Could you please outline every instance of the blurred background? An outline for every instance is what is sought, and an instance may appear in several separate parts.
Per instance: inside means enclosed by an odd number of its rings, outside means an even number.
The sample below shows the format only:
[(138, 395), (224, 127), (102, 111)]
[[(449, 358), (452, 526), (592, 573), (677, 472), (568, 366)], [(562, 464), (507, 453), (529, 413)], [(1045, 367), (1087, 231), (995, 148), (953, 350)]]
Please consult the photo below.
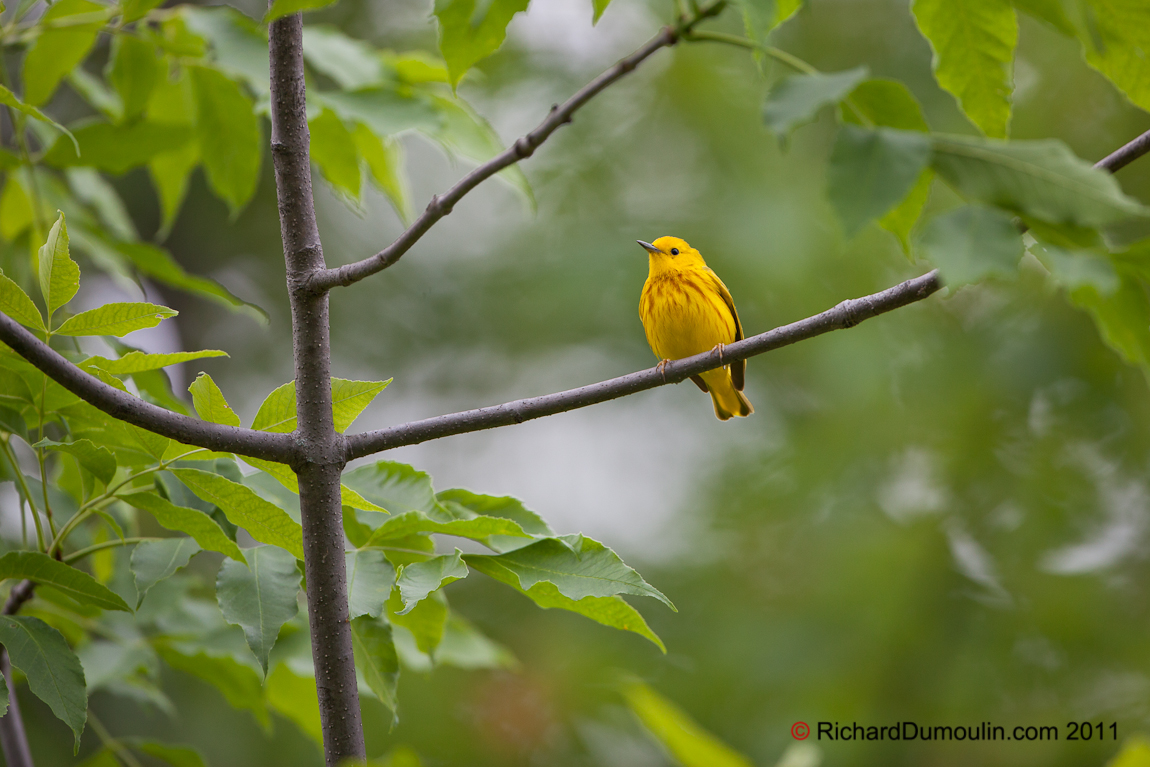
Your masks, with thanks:
[[(750, 361), (746, 380), (755, 416), (720, 424), (707, 397), (687, 383), (511, 428), (447, 439), (386, 454), (432, 474), (437, 485), (519, 497), (561, 533), (583, 532), (612, 547), (679, 606), (677, 615), (648, 599), (637, 605), (669, 650), (566, 613), (548, 612), (478, 574), (446, 589), (453, 607), (521, 659), (518, 672), (404, 672), (396, 728), (374, 700), (365, 704), (369, 756), (409, 747), (427, 765), (587, 765), (643, 767), (670, 763), (624, 706), (614, 684), (621, 669), (637, 675), (757, 765), (774, 765), (792, 743), (793, 722), (1055, 725), (1059, 742), (818, 742), (824, 765), (1103, 765), (1127, 737), (1150, 727), (1150, 486), (1150, 407), (1146, 380), (1102, 345), (1090, 320), (1025, 263), (1016, 282), (967, 288)], [(759, 113), (768, 82), (747, 51), (699, 42), (662, 52), (589, 105), (523, 167), (537, 198), (536, 212), (498, 179), (481, 186), (394, 268), (332, 295), (334, 376), (394, 381), (356, 425), (360, 430), (590, 383), (653, 365), (636, 310), (647, 259), (634, 240), (677, 234), (698, 248), (731, 289), (750, 335), (927, 271), (909, 261), (892, 236), (874, 226), (845, 241), (823, 193), (834, 120), (828, 112), (782, 147), (764, 130)], [(259, 194), (235, 221), (198, 174), (168, 244), (188, 270), (213, 276), (272, 315), (269, 327), (170, 290), (149, 295), (181, 311), (173, 332), (128, 340), (155, 350), (220, 348), (232, 356), (202, 362), (247, 422), (266, 393), (292, 376), (288, 312), (271, 167), (266, 154)], [(507, 44), (460, 87), (509, 143), (594, 75), (648, 39), (672, 14), (670, 1), (616, 0), (593, 29), (590, 0), (538, 0), (511, 24)], [(775, 35), (776, 44), (828, 72), (858, 66), (909, 85), (936, 131), (974, 132), (930, 74), (930, 50), (901, 0), (820, 0), (805, 7)], [(1084, 64), (1075, 44), (1022, 15), (1013, 138), (1058, 137), (1093, 162), (1150, 127), (1150, 120)], [(101, 692), (92, 709), (113, 733), (155, 734), (196, 745), (213, 765), (319, 765), (323, 755), (290, 722), (277, 718), (269, 733), (198, 680), (168, 670), (165, 680), (179, 718)], [(312, 17), (394, 50), (436, 49), (428, 0), (344, 1)], [(369, 190), (363, 210), (350, 210), (317, 176), (317, 204), (328, 265), (359, 259), (390, 243), (402, 226), (385, 199)], [(416, 209), (467, 170), (415, 135), (404, 140)], [(41, 763), (72, 764), (66, 731), (32, 695), (21, 698)], [(145, 173), (114, 180), (144, 236), (159, 226), (159, 209)], [(1150, 202), (1150, 159), (1118, 173), (1126, 192)], [(1105, 722), (1107, 741), (1066, 742), (1067, 721)], [(88, 278), (84, 300), (94, 306), (116, 295), (113, 283)], [(930, 210), (958, 202), (936, 181)], [(740, 33), (741, 21), (732, 12), (712, 28)], [(183, 392), (198, 368), (174, 372), (174, 388)]]

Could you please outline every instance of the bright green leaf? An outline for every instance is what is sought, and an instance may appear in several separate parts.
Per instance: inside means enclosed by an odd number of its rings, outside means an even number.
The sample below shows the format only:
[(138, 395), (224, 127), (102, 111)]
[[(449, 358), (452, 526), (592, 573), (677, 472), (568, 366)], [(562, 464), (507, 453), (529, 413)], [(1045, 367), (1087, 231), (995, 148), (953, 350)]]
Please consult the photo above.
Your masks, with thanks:
[(365, 614), (375, 618), (379, 617), (396, 581), (395, 569), (379, 550), (361, 550), (345, 552), (350, 617), (355, 618)]
[(42, 295), (47, 305), (47, 321), (49, 324), (55, 311), (69, 302), (75, 295), (79, 288), (80, 270), (70, 256), (68, 235), (64, 215), (61, 213), (49, 232), (45, 245), (39, 248), (37, 260), (39, 283)]
[[(333, 418), (335, 431), (344, 432), (381, 391), (390, 383), (391, 379), (382, 382), (360, 381), (332, 378)], [(296, 404), (295, 381), (277, 387), (262, 403), (253, 421), (251, 429), (283, 433), (294, 431), (296, 425)]]
[(379, 189), (385, 194), (402, 221), (406, 224), (411, 222), (414, 216), (410, 200), (411, 196), (405, 171), (403, 150), (400, 143), (392, 139), (378, 137), (365, 124), (357, 123), (353, 132), (353, 137), (358, 152), (366, 164), (371, 178)]
[[(0, 270), (0, 311), (7, 315), (21, 324), (43, 332), (46, 328), (39, 310), (28, 295), (13, 281), (6, 276)], [(2, 215), (2, 206), (0, 206), (0, 215)]]
[(878, 220), (879, 226), (895, 235), (906, 255), (911, 256), (911, 231), (918, 221), (929, 197), (934, 175), (933, 170), (927, 169), (922, 172), (908, 195), (897, 205)]
[(21, 180), (22, 173), (8, 172), (3, 191), (0, 195), (0, 237), (11, 242), (33, 225), (35, 218), (31, 200)]
[(135, 492), (116, 496), (121, 500), (136, 508), (146, 511), (154, 517), (159, 524), (167, 529), (187, 534), (204, 549), (219, 552), (240, 562), (246, 562), (240, 549), (212, 517), (199, 510), (177, 505), (155, 493), (147, 492)]
[[(95, 43), (99, 32), (110, 14), (105, 7), (86, 0), (59, 0), (46, 11), (40, 22), (45, 28), (34, 41), (26, 54), (23, 66), (24, 89), (24, 99), (28, 104), (39, 106), (48, 101), (62, 78), (86, 58), (89, 51)], [(70, 23), (60, 26), (49, 26), (49, 22), (56, 22), (69, 17), (91, 19), (85, 23)]]
[[(489, 123), (462, 100), (436, 97), (435, 103), (443, 118), (440, 126), (429, 134), (450, 154), (456, 154), (477, 162), (485, 162), (503, 152), (505, 148), (497, 133)], [(497, 177), (508, 184), (534, 209), (535, 203), (534, 196), (529, 183), (520, 166), (517, 162), (499, 172)]]
[(397, 611), (400, 616), (410, 612), (423, 600), (442, 587), (464, 578), (468, 575), (468, 569), (461, 556), (462, 552), (457, 548), (453, 554), (437, 556), (422, 562), (410, 564), (399, 569), (396, 584), (402, 604), (402, 610)]
[(781, 142), (785, 142), (794, 129), (813, 120), (822, 108), (839, 102), (854, 90), (869, 74), (866, 66), (829, 74), (800, 74), (784, 77), (774, 85), (768, 95), (763, 110), (763, 116), (767, 126)]
[(1011, 277), (1017, 273), (1018, 263), (1024, 253), (1021, 234), (1010, 216), (997, 209), (977, 206), (965, 206), (954, 211), (931, 219), (923, 230), (920, 243), (925, 257), (939, 269), (946, 284), (953, 288), (990, 277)]
[(384, 508), (393, 515), (411, 511), (431, 511), (438, 507), (430, 476), (408, 465), (389, 461), (378, 461), (357, 468), (343, 474), (343, 482), (370, 501)]
[(117, 594), (101, 584), (85, 572), (65, 564), (43, 553), (30, 551), (12, 551), (0, 557), (0, 579), (25, 579), (52, 587), (80, 603), (109, 610), (131, 611), (127, 603)]
[(247, 564), (225, 559), (220, 568), (216, 581), (217, 598), (225, 620), (242, 627), (250, 648), (267, 675), (268, 657), (283, 625), (298, 613), (297, 597), (301, 578), (294, 555), (273, 546), (263, 546), (245, 550)]
[[(296, 495), (299, 495), (298, 479), (294, 471), (288, 465), (248, 457), (244, 457), (247, 463), (273, 477), (283, 486)], [(343, 506), (349, 506), (353, 508), (386, 513), (386, 510), (368, 501), (356, 492), (345, 485), (341, 485), (341, 501)]]
[(870, 130), (847, 124), (841, 127), (831, 155), (828, 171), (828, 193), (847, 237), (851, 237), (866, 223), (885, 214), (908, 195), (927, 166), (931, 156), (931, 143), (928, 137), (918, 132), (879, 128)]
[(1123, 268), (1118, 270), (1121, 281), (1118, 289), (1109, 295), (1102, 294), (1094, 287), (1087, 285), (1071, 291), (1070, 296), (1073, 303), (1083, 309), (1091, 316), (1103, 341), (1127, 363), (1141, 368), (1146, 375), (1150, 376), (1150, 301), (1144, 283), (1133, 275), (1129, 269)]
[(262, 498), (249, 488), (219, 475), (195, 469), (172, 469), (172, 473), (192, 490), (200, 498), (219, 507), (233, 524), (243, 528), (257, 541), (285, 549), (297, 559), (303, 560), (302, 533), (300, 525), (292, 520), (283, 510)]
[(39, 109), (23, 102), (7, 87), (0, 85), (0, 103), (29, 116), (64, 133), (72, 141), (75, 149), (76, 139), (69, 130), (46, 115)]
[(356, 201), (360, 199), (361, 183), (359, 159), (352, 135), (339, 117), (331, 109), (326, 109), (308, 122), (311, 135), (310, 155), (326, 180), (339, 192)]
[(225, 352), (218, 350), (202, 350), (194, 352), (182, 352), (155, 354), (150, 354), (138, 351), (132, 351), (117, 359), (110, 359), (98, 356), (86, 359), (81, 367), (94, 366), (114, 375), (126, 375), (150, 371), (193, 360), (228, 356)]
[(752, 762), (716, 738), (675, 705), (638, 680), (629, 680), (623, 684), (621, 691), (629, 707), (649, 732), (672, 756), (675, 762), (683, 767), (752, 767)]
[(1009, 0), (913, 0), (912, 8), (918, 27), (934, 51), (933, 67), (938, 84), (957, 98), (964, 112), (977, 127), (990, 137), (1006, 137), (1011, 114), (1013, 83), (1012, 62), (1018, 39), (1018, 26), (1015, 12)]
[(287, 663), (279, 663), (268, 676), (265, 685), (268, 705), (274, 710), (296, 724), (300, 730), (322, 748), (323, 740), (316, 682), (313, 676), (300, 676)]
[(765, 43), (769, 33), (796, 13), (801, 5), (801, 0), (737, 0), (736, 5), (742, 12), (745, 30), (749, 38), (759, 43)]
[(52, 712), (74, 732), (74, 754), (78, 750), (87, 715), (87, 695), (83, 669), (78, 659), (60, 632), (35, 617), (2, 615), (0, 619), (0, 642), (7, 650), (13, 666), (25, 674), (31, 691), (51, 708)]
[(123, 22), (126, 24), (136, 21), (142, 18), (151, 10), (158, 7), (163, 4), (163, 0), (124, 0), (123, 5)]
[(55, 332), (60, 335), (71, 336), (86, 336), (103, 335), (122, 336), (137, 330), (154, 327), (164, 319), (175, 316), (177, 312), (166, 307), (148, 303), (108, 303), (97, 308), (79, 313), (67, 319)]
[(474, 0), (436, 0), (433, 10), (439, 25), (439, 46), (448, 67), (452, 86), (456, 86), (465, 73), (475, 64), (496, 51), (504, 40), (507, 26), (514, 15), (527, 9), (528, 0), (492, 0), (487, 3), (478, 3)]
[(184, 125), (152, 122), (143, 120), (128, 124), (118, 125), (95, 119), (83, 121), (73, 132), (79, 149), (70, 141), (62, 137), (53, 144), (43, 158), (44, 163), (61, 168), (80, 166), (93, 168), (119, 175), (147, 162), (158, 155), (180, 149), (192, 139), (193, 135), (189, 127)]
[(201, 66), (188, 67), (197, 110), (196, 129), (208, 182), (214, 192), (228, 204), (234, 216), (243, 208), (255, 192), (258, 181), (263, 142), (259, 122), (250, 99), (239, 84), (215, 69)]
[(231, 408), (222, 392), (211, 377), (206, 373), (200, 373), (194, 382), (190, 385), (189, 390), (193, 398), (193, 405), (198, 415), (205, 421), (239, 427), (240, 421), (239, 417)]
[(188, 564), (193, 556), (202, 549), (192, 538), (175, 537), (143, 542), (136, 545), (131, 556), (130, 565), (137, 591), (137, 610), (142, 603), (149, 589), (157, 583), (173, 575)]
[(1086, 0), (1083, 15), (1089, 20), (1079, 35), (1088, 63), (1106, 76), (1135, 104), (1144, 110), (1150, 111), (1150, 62), (1146, 53), (1150, 50), (1150, 6), (1142, 0)]
[(158, 80), (166, 74), (164, 65), (158, 57), (155, 46), (141, 38), (130, 35), (116, 35), (113, 40), (111, 61), (107, 73), (109, 83), (116, 89), (122, 102), (124, 119), (133, 120), (142, 114)]
[(300, 12), (315, 10), (333, 4), (337, 0), (275, 0), (264, 18), (265, 23), (269, 23), (279, 18)]

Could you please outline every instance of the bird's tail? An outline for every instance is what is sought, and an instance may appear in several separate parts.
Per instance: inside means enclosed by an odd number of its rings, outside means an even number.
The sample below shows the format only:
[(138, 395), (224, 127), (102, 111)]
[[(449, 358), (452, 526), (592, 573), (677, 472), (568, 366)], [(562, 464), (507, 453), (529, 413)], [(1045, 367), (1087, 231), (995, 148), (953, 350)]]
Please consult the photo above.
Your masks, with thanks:
[(721, 420), (729, 420), (732, 416), (743, 417), (748, 416), (754, 412), (754, 408), (744, 394), (734, 387), (729, 371), (725, 367), (721, 369), (702, 374), (712, 398), (716, 416)]

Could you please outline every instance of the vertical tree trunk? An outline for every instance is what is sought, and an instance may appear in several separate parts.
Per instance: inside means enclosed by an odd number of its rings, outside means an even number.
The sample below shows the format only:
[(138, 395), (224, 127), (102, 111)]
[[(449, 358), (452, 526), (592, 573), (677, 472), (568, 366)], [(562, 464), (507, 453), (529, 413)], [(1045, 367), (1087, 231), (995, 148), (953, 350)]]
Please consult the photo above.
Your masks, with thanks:
[(0, 648), (0, 668), (8, 689), (9, 704), (7, 713), (0, 720), (0, 742), (7, 767), (34, 767), (33, 761), (18, 704), (10, 661), (6, 650)]
[(296, 435), (305, 456), (303, 464), (294, 467), (299, 480), (308, 607), (326, 760), (329, 767), (349, 758), (363, 759), (365, 754), (348, 610), (339, 477), (345, 462), (342, 436), (334, 431), (332, 413), (328, 303), (327, 292), (311, 292), (306, 288), (307, 276), (325, 266), (314, 212), (309, 157), (310, 138), (306, 119), (301, 13), (274, 21), (270, 28), (272, 147), (288, 288), (291, 301), (298, 423)]

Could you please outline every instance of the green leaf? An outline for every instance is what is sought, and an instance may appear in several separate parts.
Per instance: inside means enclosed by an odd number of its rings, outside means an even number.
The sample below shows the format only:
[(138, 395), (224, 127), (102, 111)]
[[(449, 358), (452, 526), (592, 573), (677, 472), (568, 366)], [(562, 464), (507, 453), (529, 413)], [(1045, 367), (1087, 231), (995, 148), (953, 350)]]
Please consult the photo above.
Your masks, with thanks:
[(504, 40), (507, 26), (514, 15), (527, 9), (528, 0), (492, 0), (481, 5), (474, 0), (435, 0), (434, 11), (439, 27), (439, 47), (448, 67), (451, 83), (454, 88), (466, 72), (475, 64), (496, 51)]
[(320, 114), (308, 122), (311, 135), (310, 156), (328, 182), (339, 192), (356, 201), (360, 199), (362, 181), (360, 175), (360, 165), (355, 143), (351, 133), (340, 118), (331, 109), (324, 109)]
[(387, 604), (388, 612), (387, 618), (392, 625), (403, 628), (411, 634), (418, 651), (428, 656), (430, 661), (444, 638), (449, 611), (446, 599), (442, 592), (436, 591), (407, 610), (401, 611), (403, 605), (398, 592), (393, 593)]
[[(164, 238), (173, 224), (185, 197), (190, 174), (199, 163), (201, 158), (199, 142), (189, 141), (177, 149), (157, 154), (148, 161), (148, 169), (159, 199), (162, 215), (160, 240)], [(192, 130), (195, 105), (191, 89), (190, 78), (182, 68), (175, 79), (163, 77), (154, 88), (146, 110), (147, 119), (152, 122), (182, 125)]]
[(946, 284), (953, 288), (990, 277), (1012, 277), (1017, 273), (1018, 263), (1023, 254), (1023, 244), (1020, 232), (1010, 216), (996, 209), (977, 206), (965, 206), (954, 211), (931, 219), (922, 233), (921, 244), (924, 256), (939, 268)]
[(438, 507), (430, 475), (416, 470), (409, 465), (387, 461), (378, 461), (355, 468), (343, 475), (343, 482), (370, 501), (384, 508), (393, 515), (411, 511), (431, 511)]
[(197, 111), (195, 128), (208, 181), (214, 193), (228, 204), (234, 217), (242, 209), (255, 193), (259, 178), (262, 144), (260, 125), (251, 101), (239, 84), (215, 69), (201, 66), (188, 67)]
[(1087, 251), (1070, 251), (1043, 243), (1040, 243), (1030, 250), (1049, 271), (1056, 282), (1071, 290), (1086, 287), (1092, 288), (1103, 296), (1110, 296), (1119, 289), (1121, 282), (1113, 263), (1105, 256)]
[[(28, 104), (39, 106), (48, 101), (62, 78), (85, 59), (105, 21), (110, 14), (103, 6), (84, 0), (59, 0), (46, 11), (41, 20), (43, 30), (28, 50), (23, 65), (24, 99)], [(87, 23), (69, 23), (63, 26), (46, 26), (50, 23), (77, 16), (94, 17)]]
[(6, 679), (0, 676), (0, 716), (3, 716), (7, 713), (9, 705), (9, 693)]
[(305, 59), (309, 65), (331, 78), (345, 91), (354, 91), (385, 84), (385, 75), (383, 63), (377, 51), (366, 42), (348, 36), (334, 26), (327, 25), (305, 26), (303, 33), (303, 48)]
[(493, 550), (501, 552), (519, 548), (530, 543), (532, 539), (514, 520), (478, 515), (455, 506), (442, 506), (426, 512), (410, 511), (394, 515), (376, 528), (363, 545), (369, 547), (382, 545), (417, 534), (437, 533), (462, 537), (479, 541)]
[(107, 73), (108, 82), (116, 89), (122, 102), (124, 119), (132, 120), (142, 115), (157, 81), (166, 74), (153, 44), (133, 35), (116, 35), (113, 40), (111, 61)]
[(99, 77), (89, 72), (81, 66), (70, 71), (66, 76), (67, 81), (77, 93), (95, 109), (110, 120), (117, 123), (123, 121), (123, 105), (119, 95)]
[(50, 586), (80, 603), (108, 610), (132, 611), (127, 603), (117, 594), (101, 584), (88, 574), (40, 552), (24, 551), (12, 551), (0, 557), (0, 579), (27, 579), (36, 583)]
[(675, 705), (638, 680), (633, 678), (622, 685), (621, 692), (630, 709), (639, 719), (647, 730), (672, 756), (675, 762), (683, 767), (752, 767), (752, 762), (720, 741)]
[(610, 0), (593, 0), (593, 24), (595, 26), (610, 3)]
[(466, 577), (469, 571), (461, 556), (462, 552), (457, 548), (453, 554), (437, 556), (422, 562), (410, 564), (400, 568), (395, 582), (403, 608), (396, 614), (403, 615), (409, 613), (423, 600), (442, 587)]
[(932, 65), (939, 85), (957, 98), (964, 112), (980, 130), (992, 137), (1005, 137), (1010, 119), (1013, 85), (1012, 62), (1018, 39), (1018, 25), (1014, 9), (1008, 0), (913, 0), (912, 10), (919, 29), (930, 43), (934, 54)]
[(1063, 34), (1072, 37), (1076, 35), (1076, 30), (1066, 13), (1062, 0), (1013, 0), (1013, 4), (1017, 10), (1024, 12), (1036, 19), (1046, 22)]
[[(391, 381), (356, 381), (332, 378), (333, 418), (335, 430), (341, 433), (347, 429), (359, 415)], [(251, 428), (255, 430), (284, 433), (293, 431), (296, 427), (296, 404), (295, 381), (279, 386), (266, 398), (255, 415)]]
[(176, 537), (138, 543), (131, 555), (130, 565), (137, 591), (137, 609), (140, 607), (149, 589), (157, 583), (173, 575), (188, 564), (193, 556), (202, 549), (192, 538)]
[(379, 136), (389, 136), (411, 130), (423, 130), (434, 131), (439, 127), (442, 117), (434, 104), (426, 96), (406, 90), (402, 92), (388, 87), (381, 87), (353, 92), (330, 91), (312, 94), (316, 102), (331, 109), (345, 121), (363, 123)]
[(905, 255), (911, 256), (911, 232), (920, 217), (929, 197), (934, 175), (933, 171), (928, 169), (921, 173), (910, 193), (896, 206), (879, 219), (878, 225), (896, 236)]
[[(0, 619), (0, 642), (7, 650), (13, 666), (25, 674), (30, 690), (51, 708), (52, 712), (74, 732), (74, 754), (78, 750), (87, 715), (87, 696), (83, 669), (78, 659), (60, 632), (34, 617), (2, 615)], [(5, 554), (0, 563), (9, 556)]]
[(441, 665), (449, 665), (465, 669), (508, 669), (517, 667), (519, 663), (510, 650), (481, 633), (467, 621), (453, 612), (448, 617), (443, 636), (436, 650), (435, 661)]
[(161, 760), (174, 767), (206, 767), (203, 757), (194, 749), (188, 746), (175, 745), (137, 738), (127, 738), (123, 739), (135, 749), (143, 753)]
[[(434, 101), (442, 116), (442, 124), (430, 134), (450, 154), (456, 154), (477, 162), (485, 162), (504, 151), (504, 147), (498, 135), (488, 121), (461, 100), (437, 97)], [(499, 172), (498, 177), (509, 185), (534, 209), (535, 201), (531, 187), (519, 164), (515, 163)]]
[(219, 507), (231, 523), (243, 528), (257, 541), (285, 549), (299, 560), (303, 560), (302, 539), (302, 528), (280, 508), (262, 498), (249, 488), (218, 475), (196, 469), (171, 469), (172, 473), (192, 490), (200, 498)]
[(35, 218), (30, 198), (20, 177), (25, 174), (17, 172), (8, 172), (3, 191), (0, 195), (0, 237), (10, 242), (14, 240), (33, 225)]
[(150, 122), (146, 120), (120, 125), (93, 119), (82, 122), (74, 131), (76, 144), (61, 137), (49, 149), (43, 158), (44, 163), (60, 168), (79, 166), (96, 168), (100, 170), (119, 175), (146, 163), (158, 155), (180, 149), (193, 138), (191, 129), (185, 125)]
[(763, 110), (763, 116), (767, 126), (781, 143), (785, 143), (794, 129), (806, 123), (813, 121), (822, 108), (839, 102), (854, 90), (869, 74), (866, 66), (829, 74), (803, 74), (786, 76), (773, 86), (768, 95)]
[[(299, 495), (298, 479), (294, 471), (286, 465), (245, 456), (245, 462), (273, 477), (283, 486), (295, 494)], [(349, 487), (341, 484), (341, 501), (343, 506), (349, 506), (353, 508), (386, 513), (386, 510), (368, 501)]]
[(267, 325), (267, 314), (259, 307), (237, 297), (218, 283), (206, 278), (188, 274), (172, 257), (167, 251), (153, 245), (142, 243), (121, 243), (116, 246), (120, 253), (127, 257), (138, 270), (163, 283), (186, 291), (247, 314), (263, 324)]
[(242, 627), (250, 648), (267, 675), (268, 657), (283, 625), (298, 613), (297, 595), (300, 587), (300, 575), (294, 555), (273, 546), (264, 546), (246, 550), (247, 565), (231, 560), (225, 560), (220, 567), (216, 582), (217, 598), (225, 620)]
[(924, 118), (918, 101), (904, 84), (895, 80), (877, 78), (867, 80), (859, 84), (849, 96), (849, 103), (840, 103), (840, 117), (845, 122), (862, 125), (861, 116), (878, 126), (910, 131), (929, 132), (929, 127)]
[(1107, 77), (1135, 104), (1144, 110), (1150, 111), (1150, 60), (1146, 59), (1150, 47), (1150, 6), (1140, 0), (1087, 0), (1084, 4), (1083, 14), (1088, 22), (1079, 33), (1087, 62)]
[(61, 213), (49, 232), (46, 243), (38, 250), (38, 274), (41, 291), (47, 307), (47, 321), (49, 324), (55, 311), (69, 302), (75, 295), (79, 288), (80, 270), (69, 254), (69, 241), (64, 214)]
[(244, 82), (263, 98), (270, 94), (269, 73), (269, 46), (266, 26), (260, 24), (234, 8), (224, 6), (210, 7), (185, 6), (179, 8), (178, 20), (183, 21), (198, 42), (210, 41), (215, 67), (231, 76)]
[(1126, 363), (1141, 368), (1145, 374), (1150, 375), (1150, 299), (1147, 295), (1145, 284), (1126, 268), (1119, 268), (1120, 283), (1119, 288), (1108, 295), (1099, 292), (1094, 286), (1086, 285), (1070, 292), (1071, 301), (1090, 315), (1104, 343), (1118, 354)]
[(397, 710), (397, 702), (396, 691), (399, 673), (398, 661), (393, 640), (391, 626), (369, 616), (362, 616), (351, 620), (353, 647), (357, 669), (361, 670), (369, 687), (376, 696), (392, 713), (394, 723)]
[(100, 220), (112, 235), (124, 241), (136, 241), (139, 236), (134, 224), (115, 188), (95, 169), (84, 167), (67, 168), (65, 173), (70, 188), (78, 198), (95, 209)]
[(177, 505), (155, 493), (146, 492), (118, 494), (117, 498), (152, 515), (160, 525), (167, 529), (187, 534), (204, 549), (218, 552), (240, 562), (246, 562), (240, 549), (212, 517), (198, 510)]
[(171, 441), (167, 438), (150, 431), (135, 426), (131, 424), (124, 424), (127, 430), (141, 447), (157, 461), (161, 461), (169, 448)]
[(267, 677), (265, 687), (268, 704), (272, 709), (295, 723), (305, 735), (322, 748), (323, 739), (316, 682), (313, 676), (298, 675), (287, 663), (278, 663)]
[(122, 19), (125, 24), (133, 22), (142, 18), (150, 11), (162, 5), (164, 0), (124, 0), (123, 5), (123, 14)]
[(906, 197), (928, 165), (931, 155), (931, 143), (929, 137), (921, 133), (880, 127), (870, 130), (845, 124), (840, 129), (831, 156), (828, 171), (828, 193), (847, 237), (851, 237), (866, 223), (885, 214)]
[(337, 0), (276, 0), (264, 17), (264, 22), (268, 23), (282, 17), (300, 12), (315, 10), (333, 4)]
[(174, 669), (190, 674), (215, 687), (233, 708), (251, 711), (258, 721), (265, 729), (271, 724), (266, 707), (262, 681), (259, 674), (252, 667), (240, 663), (230, 656), (218, 657), (203, 651), (187, 653), (168, 645), (161, 644), (156, 648), (163, 660)]
[(1125, 195), (1112, 175), (1075, 156), (1067, 146), (1058, 140), (1002, 141), (938, 135), (933, 137), (935, 151), (933, 163), (936, 171), (966, 199), (992, 204), (1054, 224), (1070, 224), (1083, 227), (1099, 227), (1136, 216), (1146, 217), (1147, 209), (1135, 200)]
[(73, 143), (75, 149), (79, 152), (75, 137), (69, 130), (46, 115), (40, 110), (22, 101), (7, 87), (0, 85), (0, 103), (29, 116), (64, 133)]
[(196, 379), (189, 387), (189, 391), (192, 395), (194, 408), (201, 419), (210, 422), (239, 427), (241, 423), (239, 417), (231, 408), (222, 392), (211, 377), (206, 373), (200, 373)]
[(94, 366), (114, 375), (127, 375), (155, 370), (193, 360), (228, 356), (226, 352), (218, 350), (202, 350), (193, 352), (182, 352), (155, 354), (150, 354), (138, 351), (132, 351), (117, 359), (110, 359), (99, 356), (89, 357), (80, 367)]
[[(503, 518), (515, 522), (527, 535), (551, 537), (554, 533), (546, 521), (535, 512), (526, 508), (519, 499), (508, 496), (500, 497), (476, 494), (463, 489), (451, 489), (437, 493), (436, 497), (440, 505), (459, 517), (480, 516)], [(516, 541), (516, 548), (521, 545), (521, 541)]]
[(355, 618), (365, 614), (375, 618), (379, 617), (396, 581), (395, 569), (380, 550), (363, 550), (345, 552), (350, 616)]
[(118, 465), (112, 452), (102, 445), (97, 445), (88, 439), (80, 439), (70, 442), (58, 442), (48, 439), (42, 439), (32, 447), (49, 449), (58, 452), (72, 455), (80, 464), (84, 468), (106, 485), (112, 481)]
[(177, 315), (176, 311), (163, 306), (147, 303), (108, 303), (97, 308), (79, 313), (66, 320), (55, 332), (60, 335), (76, 336), (110, 335), (119, 337), (140, 329), (155, 327), (164, 319)]
[(410, 197), (410, 192), (404, 167), (404, 156), (402, 146), (398, 141), (378, 136), (362, 123), (356, 123), (353, 135), (357, 151), (364, 161), (376, 186), (384, 193), (403, 222), (408, 225), (414, 218)]
[(749, 38), (764, 45), (769, 33), (796, 13), (801, 6), (801, 0), (737, 0), (736, 5), (742, 12), (746, 33)]
[[(39, 331), (46, 331), (42, 316), (30, 297), (13, 281), (6, 276), (0, 270), (0, 311), (7, 315), (21, 324)], [(0, 214), (4, 206), (0, 204)]]

